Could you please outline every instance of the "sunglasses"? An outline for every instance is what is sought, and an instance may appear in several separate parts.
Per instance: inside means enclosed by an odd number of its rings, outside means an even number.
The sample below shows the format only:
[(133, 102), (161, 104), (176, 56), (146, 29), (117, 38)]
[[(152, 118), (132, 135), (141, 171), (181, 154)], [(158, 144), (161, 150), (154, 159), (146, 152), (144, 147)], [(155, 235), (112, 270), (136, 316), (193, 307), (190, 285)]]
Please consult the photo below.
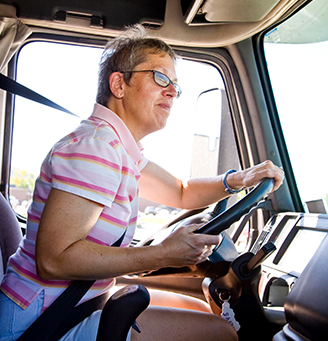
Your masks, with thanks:
[(154, 70), (137, 70), (135, 71), (120, 71), (120, 73), (126, 73), (145, 72), (152, 72), (153, 74), (153, 78), (155, 83), (160, 86), (164, 88), (168, 87), (171, 83), (172, 84), (177, 94), (177, 96), (175, 97), (179, 98), (182, 92), (180, 86), (176, 83), (173, 82), (168, 76), (161, 72)]

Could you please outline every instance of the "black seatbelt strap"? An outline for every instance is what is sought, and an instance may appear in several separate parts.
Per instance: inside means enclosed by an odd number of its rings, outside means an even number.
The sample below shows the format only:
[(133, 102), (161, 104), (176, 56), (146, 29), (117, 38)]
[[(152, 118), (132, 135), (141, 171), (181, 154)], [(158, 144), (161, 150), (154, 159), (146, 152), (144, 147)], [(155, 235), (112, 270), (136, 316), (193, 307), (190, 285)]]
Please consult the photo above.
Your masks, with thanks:
[[(71, 329), (94, 311), (103, 307), (108, 298), (107, 294), (102, 295), (75, 307), (77, 304), (91, 287), (95, 281), (93, 280), (87, 281), (77, 280), (72, 282), (70, 286), (43, 312), (21, 336), (16, 341), (44, 341), (57, 340), (64, 335)], [(111, 247), (118, 247), (122, 244), (126, 231), (126, 229), (122, 235)]]
[(74, 116), (78, 117), (78, 116), (66, 109), (45, 97), (30, 89), (20, 84), (14, 80), (0, 73), (0, 88), (6, 91), (23, 97), (39, 103), (56, 109), (67, 113)]
[(92, 280), (88, 281), (74, 281), (33, 323), (18, 339), (20, 341), (27, 341), (31, 340), (40, 341), (46, 341), (55, 331), (60, 324), (67, 319), (69, 319), (74, 307), (90, 288), (95, 281)]

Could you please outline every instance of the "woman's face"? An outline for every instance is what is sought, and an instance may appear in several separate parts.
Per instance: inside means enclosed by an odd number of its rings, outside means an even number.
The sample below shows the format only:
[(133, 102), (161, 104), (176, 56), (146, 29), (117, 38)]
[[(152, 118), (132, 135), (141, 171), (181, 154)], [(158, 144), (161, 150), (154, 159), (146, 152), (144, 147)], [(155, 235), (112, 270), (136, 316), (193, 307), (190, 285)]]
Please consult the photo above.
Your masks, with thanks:
[[(178, 95), (172, 83), (166, 89), (155, 83), (153, 72), (133, 72), (129, 84), (124, 83), (124, 91), (122, 100), (123, 110), (121, 117), (127, 125), (135, 139), (139, 141), (140, 139), (149, 134), (165, 127), (173, 103), (173, 99)], [(172, 58), (165, 53), (159, 54), (149, 54), (146, 61), (136, 66), (134, 71), (145, 70), (154, 70), (162, 72), (170, 78), (173, 82), (177, 82), (175, 68)]]

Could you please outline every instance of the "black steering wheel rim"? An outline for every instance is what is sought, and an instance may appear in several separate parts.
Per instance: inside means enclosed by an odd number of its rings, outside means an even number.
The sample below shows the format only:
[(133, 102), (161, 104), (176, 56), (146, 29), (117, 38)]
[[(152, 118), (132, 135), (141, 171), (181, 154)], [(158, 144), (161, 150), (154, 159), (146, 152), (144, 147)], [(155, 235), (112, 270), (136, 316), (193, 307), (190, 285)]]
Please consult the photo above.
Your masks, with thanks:
[(217, 235), (230, 227), (234, 223), (239, 220), (242, 216), (250, 211), (254, 207), (262, 200), (267, 197), (272, 190), (275, 181), (271, 178), (265, 178), (253, 189), (244, 197), (229, 208), (225, 211), (204, 225), (198, 230), (195, 232), (197, 233)]

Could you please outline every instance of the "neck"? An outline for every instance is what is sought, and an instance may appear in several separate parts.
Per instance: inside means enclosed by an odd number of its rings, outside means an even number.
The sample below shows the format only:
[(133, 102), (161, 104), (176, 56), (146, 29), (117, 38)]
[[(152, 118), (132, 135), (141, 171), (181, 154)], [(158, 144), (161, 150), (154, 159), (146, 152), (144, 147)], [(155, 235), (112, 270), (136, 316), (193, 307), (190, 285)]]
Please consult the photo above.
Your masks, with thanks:
[(123, 99), (110, 98), (107, 104), (107, 108), (109, 109), (117, 115), (125, 124), (130, 131), (137, 144), (144, 136), (137, 125), (135, 123), (127, 113), (124, 107), (123, 103)]

